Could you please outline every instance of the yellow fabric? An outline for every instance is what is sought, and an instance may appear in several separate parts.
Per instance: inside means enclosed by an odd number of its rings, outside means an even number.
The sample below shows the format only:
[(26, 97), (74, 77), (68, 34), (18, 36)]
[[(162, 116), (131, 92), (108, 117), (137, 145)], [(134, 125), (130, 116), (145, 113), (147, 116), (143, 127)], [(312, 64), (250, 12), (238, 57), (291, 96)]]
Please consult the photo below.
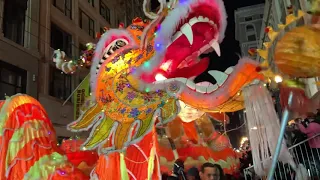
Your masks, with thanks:
[(267, 59), (268, 57), (268, 51), (267, 50), (257, 49), (257, 51), (259, 55), (260, 56), (264, 59)]
[(278, 28), (281, 30), (282, 30), (287, 26), (283, 24), (282, 24), (278, 24)]
[(102, 110), (98, 104), (95, 104), (95, 105), (86, 111), (79, 120), (69, 125), (69, 129), (75, 130), (75, 131), (87, 128), (91, 125), (96, 117), (101, 111)]
[(271, 42), (265, 42), (263, 43), (264, 47), (269, 48), (271, 47)]
[(154, 168), (154, 164), (155, 150), (154, 146), (153, 146), (150, 151), (150, 155), (148, 163), (148, 180), (151, 180), (152, 175)]
[(120, 166), (121, 176), (121, 180), (129, 180), (129, 176), (127, 172), (126, 164), (125, 163), (124, 154), (122, 153), (120, 153)]
[(86, 98), (89, 96), (90, 92), (89, 93), (90, 88), (89, 83), (90, 85), (89, 77), (91, 76), (87, 75), (83, 80), (80, 85), (76, 91), (73, 96), (74, 100), (74, 119), (77, 119), (80, 115), (81, 114), (80, 111), (81, 107), (84, 103)]
[(48, 135), (47, 131), (41, 130), (40, 128), (43, 123), (41, 122), (43, 121), (32, 120), (24, 123), (23, 128), (21, 128), (15, 131), (9, 144), (8, 149), (9, 149), (7, 154), (6, 161), (6, 165), (5, 169), (9, 168), (8, 167), (16, 157), (19, 151), (22, 150), (27, 143), (37, 138), (44, 137), (48, 136)]
[(42, 180), (49, 179), (50, 175), (54, 173), (56, 171), (57, 167), (60, 167), (64, 165), (64, 162), (66, 162), (66, 157), (63, 156), (56, 152), (53, 152), (52, 154), (41, 157), (30, 169), (26, 174), (24, 178), (24, 180), (29, 180), (40, 179)]
[(45, 111), (42, 107), (40, 103), (36, 100), (26, 95), (16, 94), (18, 95), (11, 96), (10, 98), (6, 99), (6, 101), (2, 108), (1, 107), (0, 116), (0, 136), (4, 134), (1, 134), (4, 132), (2, 128), (5, 126), (7, 120), (9, 115), (19, 106), (25, 104), (33, 104), (41, 108), (41, 110)]
[(267, 67), (265, 68), (269, 67), (269, 63), (268, 60), (264, 60), (264, 61), (260, 63), (261, 68), (262, 67)]
[(305, 84), (304, 84), (301, 82), (294, 80), (284, 80), (282, 84), (285, 86), (293, 88), (298, 88), (303, 89), (305, 88)]
[(268, 27), (269, 29), (268, 36), (271, 41), (271, 42), (278, 36), (279, 32), (274, 31), (272, 27)]
[(102, 142), (106, 140), (109, 136), (112, 129), (113, 124), (114, 126), (114, 121), (108, 118), (104, 118), (106, 119), (101, 120), (99, 124), (99, 125), (94, 128), (93, 129), (91, 134), (87, 141), (84, 143), (83, 147), (85, 147), (87, 149), (91, 149), (95, 147)]

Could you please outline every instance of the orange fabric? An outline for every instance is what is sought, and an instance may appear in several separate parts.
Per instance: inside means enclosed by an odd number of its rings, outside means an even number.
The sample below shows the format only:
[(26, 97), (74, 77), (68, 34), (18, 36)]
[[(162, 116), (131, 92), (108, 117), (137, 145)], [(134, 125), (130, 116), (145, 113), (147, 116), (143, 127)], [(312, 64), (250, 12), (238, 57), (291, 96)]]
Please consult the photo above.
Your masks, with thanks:
[[(142, 180), (147, 179), (148, 173), (147, 168), (148, 170), (148, 161), (150, 153), (151, 148), (153, 144), (152, 140), (155, 132), (151, 132), (145, 136), (138, 144), (129, 146), (125, 154), (126, 167), (127, 167), (130, 180), (131, 179), (140, 179)], [(114, 152), (116, 153), (109, 154), (107, 158), (100, 156), (98, 164), (95, 171), (100, 179), (104, 179), (121, 180), (120, 167), (120, 156), (118, 152)], [(158, 167), (158, 162), (155, 157), (155, 165), (153, 174), (152, 179), (154, 180), (158, 180), (158, 174), (161, 173), (157, 171)]]
[(213, 119), (222, 123), (224, 122), (225, 119), (228, 124), (230, 120), (228, 115), (225, 113), (216, 113), (208, 112), (207, 114), (213, 118), (215, 118)]
[[(38, 101), (26, 95), (17, 95), (7, 100), (9, 101), (8, 106), (4, 107), (3, 105), (3, 101), (0, 101), (0, 108), (7, 108), (3, 115), (8, 115), (4, 122), (3, 133), (0, 139), (0, 179), (5, 179), (12, 180), (23, 179), (25, 175), (36, 162), (41, 158), (54, 152), (62, 154), (62, 151), (56, 146), (57, 142), (55, 138), (55, 132), (51, 123), (45, 111)], [(28, 133), (24, 135), (29, 137), (30, 141), (25, 144), (17, 153), (13, 160), (9, 162), (9, 166), (13, 165), (8, 174), (8, 178), (5, 177), (6, 170), (5, 165), (7, 154), (9, 153), (8, 146), (11, 139), (12, 139), (13, 133), (20, 129), (27, 121), (33, 121), (44, 122), (44, 126), (40, 127), (39, 131), (34, 130), (30, 131), (26, 129), (21, 133), (28, 132)], [(63, 176), (56, 173), (52, 179), (78, 179), (85, 180), (90, 178), (69, 164), (61, 167), (66, 173)], [(37, 137), (32, 133), (48, 130), (45, 134), (48, 133), (45, 137)], [(26, 126), (27, 129), (30, 126)]]
[(117, 152), (110, 154), (107, 156), (100, 156), (95, 171), (99, 178), (100, 179), (108, 179), (117, 180), (121, 180), (120, 167), (120, 154)]
[(186, 123), (181, 121), (182, 124), (184, 129), (185, 134), (188, 138), (191, 141), (196, 144), (197, 142), (198, 144), (198, 135), (197, 130), (195, 126), (194, 122)]
[[(47, 141), (47, 138), (38, 138), (26, 144), (26, 146), (20, 151), (19, 152), (16, 158), (16, 163), (10, 171), (10, 173), (8, 177), (8, 180), (12, 180), (23, 179), (25, 174), (26, 174), (33, 165), (36, 162), (43, 156), (49, 154), (50, 154), (55, 151), (54, 150), (50, 148), (50, 149), (43, 148), (38, 146), (37, 142), (33, 147), (34, 141)], [(31, 159), (23, 160), (18, 160), (22, 158), (25, 159), (29, 157), (33, 157)]]

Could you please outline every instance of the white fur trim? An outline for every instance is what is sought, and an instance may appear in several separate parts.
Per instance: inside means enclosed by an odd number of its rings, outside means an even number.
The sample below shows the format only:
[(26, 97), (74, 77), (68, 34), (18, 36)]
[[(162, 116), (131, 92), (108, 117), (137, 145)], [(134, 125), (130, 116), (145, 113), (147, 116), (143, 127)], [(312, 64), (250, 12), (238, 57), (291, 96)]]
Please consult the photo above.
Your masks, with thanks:
[(97, 79), (96, 68), (98, 66), (101, 59), (102, 58), (105, 47), (107, 46), (106, 43), (115, 37), (121, 38), (126, 37), (128, 41), (129, 45), (136, 45), (136, 44), (131, 35), (127, 30), (123, 29), (110, 29), (112, 30), (108, 30), (100, 39), (97, 45), (96, 44), (96, 49), (92, 60), (92, 64), (90, 72), (91, 76), (90, 79), (90, 83), (92, 95), (92, 98), (94, 101), (95, 97), (96, 83)]

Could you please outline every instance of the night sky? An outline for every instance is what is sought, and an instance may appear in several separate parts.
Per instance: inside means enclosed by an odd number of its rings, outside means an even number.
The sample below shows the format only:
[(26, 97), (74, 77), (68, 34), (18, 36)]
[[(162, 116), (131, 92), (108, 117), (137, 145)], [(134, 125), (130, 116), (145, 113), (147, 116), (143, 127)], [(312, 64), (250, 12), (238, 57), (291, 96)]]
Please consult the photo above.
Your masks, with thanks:
[[(238, 8), (258, 4), (266, 2), (263, 0), (224, 0), (224, 1), (228, 16), (228, 24), (225, 35), (224, 41), (220, 45), (221, 51), (221, 55), (222, 56), (218, 57), (215, 52), (211, 53), (209, 56), (211, 60), (208, 70), (213, 69), (223, 71), (229, 67), (236, 65), (239, 58), (240, 52), (239, 42), (235, 40), (235, 32), (234, 11)], [(245, 135), (244, 131), (245, 126), (242, 126), (242, 131), (239, 129), (235, 131), (228, 133), (228, 135), (232, 144), (235, 148), (239, 148), (239, 142), (241, 141), (241, 137)], [(227, 130), (233, 129), (239, 127), (244, 121), (239, 119), (239, 113), (228, 113), (231, 120), (229, 125), (227, 126)], [(209, 81), (215, 84), (215, 80), (206, 72), (201, 75), (194, 80), (197, 82), (205, 81)], [(158, 6), (157, 0), (152, 0), (152, 9)]]

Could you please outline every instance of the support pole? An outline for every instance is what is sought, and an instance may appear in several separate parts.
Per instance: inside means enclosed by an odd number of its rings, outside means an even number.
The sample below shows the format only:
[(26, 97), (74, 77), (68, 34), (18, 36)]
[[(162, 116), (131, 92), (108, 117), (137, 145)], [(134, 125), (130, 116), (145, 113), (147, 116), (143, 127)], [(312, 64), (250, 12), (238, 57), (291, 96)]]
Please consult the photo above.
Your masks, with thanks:
[[(274, 156), (273, 154), (272, 164), (268, 174), (268, 180), (273, 180), (273, 178), (275, 171), (278, 160), (279, 155), (282, 147), (283, 139), (286, 127), (289, 117), (289, 111), (287, 107), (284, 112), (282, 117), (281, 124), (280, 132), (276, 148)], [(292, 91), (291, 93), (290, 91), (288, 102), (288, 107), (290, 107), (292, 103), (293, 95)]]

